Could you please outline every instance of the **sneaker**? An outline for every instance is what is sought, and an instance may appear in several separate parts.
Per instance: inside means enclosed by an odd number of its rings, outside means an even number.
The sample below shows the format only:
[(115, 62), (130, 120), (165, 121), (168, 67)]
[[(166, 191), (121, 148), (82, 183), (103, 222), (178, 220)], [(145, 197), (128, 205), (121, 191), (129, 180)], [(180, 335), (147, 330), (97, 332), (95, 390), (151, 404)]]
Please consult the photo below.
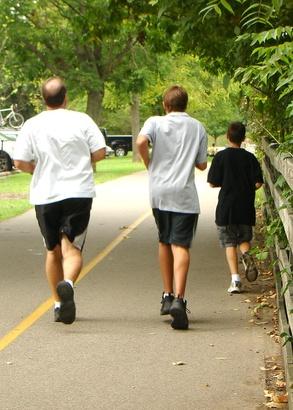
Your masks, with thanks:
[(162, 315), (166, 315), (170, 314), (170, 308), (172, 303), (174, 299), (174, 296), (170, 293), (169, 293), (164, 296), (164, 292), (163, 291), (161, 303), (162, 305), (160, 310), (160, 314)]
[(65, 281), (62, 281), (58, 283), (57, 288), (57, 293), (60, 298), (61, 302), (61, 304), (59, 314), (60, 321), (66, 324), (70, 324), (74, 322), (76, 313), (76, 310), (74, 300), (74, 293), (73, 289), (71, 285)]
[(228, 289), (228, 293), (232, 294), (241, 293), (241, 289), (242, 285), (240, 281), (231, 281), (230, 287)]
[(58, 322), (62, 321), (60, 319), (60, 308), (58, 307), (56, 308), (54, 308), (54, 322)]
[(173, 319), (171, 323), (171, 327), (174, 329), (180, 329), (184, 330), (188, 329), (188, 325), (189, 325), (188, 319), (186, 311), (186, 304), (188, 303), (181, 298), (174, 298), (170, 310), (170, 315), (171, 315)]
[(248, 281), (251, 282), (252, 282), (256, 280), (258, 276), (258, 271), (255, 265), (253, 258), (249, 253), (245, 252), (242, 256), (242, 262), (244, 266), (245, 270), (245, 275)]

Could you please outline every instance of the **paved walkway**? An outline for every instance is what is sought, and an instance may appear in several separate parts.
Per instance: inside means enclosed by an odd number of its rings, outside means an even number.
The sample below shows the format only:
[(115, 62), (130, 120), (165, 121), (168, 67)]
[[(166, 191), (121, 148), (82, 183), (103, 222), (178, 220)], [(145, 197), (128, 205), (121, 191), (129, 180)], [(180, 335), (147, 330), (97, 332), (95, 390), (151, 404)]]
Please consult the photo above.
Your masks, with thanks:
[(190, 313), (190, 331), (171, 330), (169, 318), (159, 316), (161, 285), (157, 261), (156, 231), (152, 217), (145, 214), (149, 211), (146, 173), (142, 172), (97, 186), (97, 193), (86, 246), (84, 276), (76, 286), (77, 321), (69, 326), (52, 322), (52, 309), (48, 301), (49, 293), (43, 270), (44, 251), (33, 211), (0, 224), (1, 281), (0, 286), (0, 344), (4, 348), (0, 353), (0, 410), (7, 410), (141, 410), (238, 410), (263, 409), (263, 373), (260, 369), (264, 364), (264, 356), (274, 348), (262, 327), (253, 326), (249, 322), (251, 317), (244, 299), (261, 290), (261, 284), (246, 284), (246, 294), (229, 296), (226, 291), (229, 280), (223, 253), (218, 244), (213, 215), (218, 191), (207, 187), (205, 173), (197, 175), (202, 212), (193, 248), (187, 296)]

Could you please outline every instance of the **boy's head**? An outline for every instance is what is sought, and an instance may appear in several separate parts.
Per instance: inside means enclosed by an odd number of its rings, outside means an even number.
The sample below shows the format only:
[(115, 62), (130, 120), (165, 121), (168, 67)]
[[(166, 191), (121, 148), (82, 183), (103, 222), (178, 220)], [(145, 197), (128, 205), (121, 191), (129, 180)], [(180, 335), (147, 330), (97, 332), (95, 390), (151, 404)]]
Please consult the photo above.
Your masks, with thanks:
[(245, 139), (245, 134), (246, 130), (244, 124), (243, 124), (240, 122), (233, 122), (229, 125), (227, 133), (227, 137), (229, 141), (236, 144), (240, 146), (241, 144)]
[(187, 106), (188, 100), (188, 95), (185, 89), (182, 87), (178, 85), (174, 85), (167, 89), (163, 96), (163, 102), (164, 108), (166, 112), (184, 112)]

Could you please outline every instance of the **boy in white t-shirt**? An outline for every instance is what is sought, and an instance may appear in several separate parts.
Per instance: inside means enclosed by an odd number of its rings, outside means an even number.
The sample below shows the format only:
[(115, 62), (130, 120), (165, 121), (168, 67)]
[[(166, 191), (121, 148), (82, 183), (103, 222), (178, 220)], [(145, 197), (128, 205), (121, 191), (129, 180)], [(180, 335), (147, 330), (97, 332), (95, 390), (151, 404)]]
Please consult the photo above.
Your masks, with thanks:
[(95, 192), (92, 163), (105, 158), (105, 143), (103, 135), (92, 119), (87, 114), (67, 110), (66, 88), (62, 80), (58, 77), (53, 77), (44, 82), (42, 89), (42, 93), (47, 109), (27, 121), (22, 128), (16, 142), (14, 157), (15, 166), (22, 171), (33, 174), (30, 189), (30, 202), (35, 205), (36, 215), (47, 250), (46, 261), (46, 272), (54, 303), (54, 313), (55, 321), (70, 324), (75, 320), (76, 314), (73, 285), (80, 273), (82, 265), (82, 251), (85, 240), (92, 202)]
[[(190, 248), (196, 227), (200, 208), (194, 178), (194, 168), (204, 170), (207, 166), (207, 136), (204, 128), (200, 122), (188, 115), (185, 111), (188, 100), (187, 92), (181, 87), (176, 85), (169, 88), (163, 96), (163, 104), (166, 115), (151, 117), (146, 121), (137, 138), (137, 146), (140, 154), (149, 172), (150, 200), (159, 235), (159, 256), (163, 287), (161, 315), (170, 314), (173, 319), (171, 325), (174, 329), (188, 329), (189, 324), (186, 312), (186, 302), (184, 298), (190, 258), (189, 248)], [(152, 146), (152, 154), (149, 158), (149, 142)]]

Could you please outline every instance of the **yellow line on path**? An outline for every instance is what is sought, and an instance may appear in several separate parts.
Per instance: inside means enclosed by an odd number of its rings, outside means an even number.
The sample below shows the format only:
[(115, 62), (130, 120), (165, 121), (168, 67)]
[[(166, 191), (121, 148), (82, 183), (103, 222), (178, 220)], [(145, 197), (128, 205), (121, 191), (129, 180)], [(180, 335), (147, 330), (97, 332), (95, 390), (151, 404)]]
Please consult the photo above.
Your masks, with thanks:
[[(41, 317), (53, 306), (53, 302), (52, 298), (49, 298), (35, 309), (32, 313), (23, 320), (15, 327), (3, 337), (0, 340), (0, 352), (4, 349), (10, 344), (31, 326)], [(125, 229), (111, 242), (95, 257), (83, 268), (76, 283), (80, 281), (83, 278), (99, 263), (134, 230), (138, 226), (150, 215), (150, 211), (149, 211), (142, 215), (128, 227)]]

